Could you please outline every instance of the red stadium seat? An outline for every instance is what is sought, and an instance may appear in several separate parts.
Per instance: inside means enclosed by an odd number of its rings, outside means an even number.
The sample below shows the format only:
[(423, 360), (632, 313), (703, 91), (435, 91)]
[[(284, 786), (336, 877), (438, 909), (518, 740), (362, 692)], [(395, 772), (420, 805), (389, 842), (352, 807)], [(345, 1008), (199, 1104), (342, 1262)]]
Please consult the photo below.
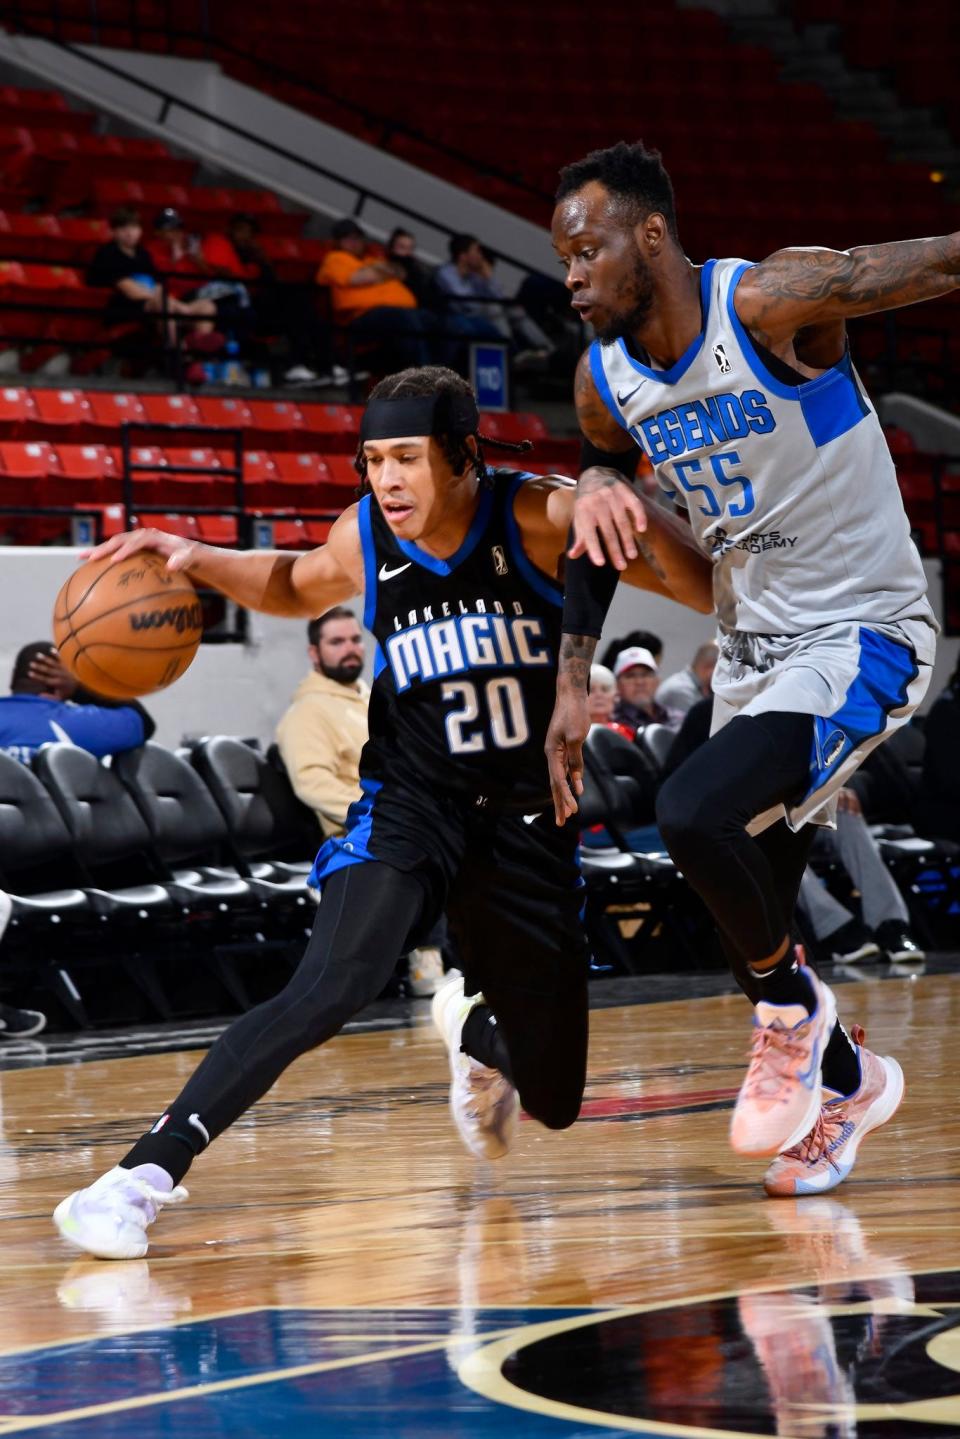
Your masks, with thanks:
[(90, 509), (94, 511), (100, 516), (101, 528), (101, 538), (105, 540), (123, 532), (126, 528), (124, 508), (120, 503), (90, 505)]
[(304, 522), (307, 538), (311, 546), (320, 546), (327, 542), (333, 521), (313, 521), (309, 520)]
[(31, 441), (21, 442), (0, 442), (0, 505), (35, 505), (57, 502), (57, 497), (52, 493), (49, 478), (52, 470), (56, 474), (57, 462), (49, 444), (43, 441)]
[(197, 402), (201, 422), (206, 425), (224, 429), (232, 428), (247, 431), (253, 427), (253, 420), (250, 409), (245, 400), (231, 397), (220, 397), (200, 396)]
[[(233, 505), (236, 498), (235, 478), (228, 475), (190, 473), (195, 470), (221, 469), (220, 455), (212, 448), (198, 446), (190, 448), (165, 448), (163, 453), (166, 464), (162, 472), (153, 478), (152, 503), (175, 503), (177, 495), (181, 497), (179, 502), (206, 505)], [(191, 495), (190, 502), (183, 498), (188, 488)], [(162, 492), (156, 493), (157, 484)]]
[(95, 391), (89, 391), (88, 396), (97, 437), (106, 443), (119, 444), (119, 430), (126, 423), (144, 423), (147, 417), (140, 395)]
[[(284, 502), (278, 497), (282, 483), (272, 457), (268, 452), (252, 450), (243, 454), (244, 501), (248, 508), (271, 508)], [(218, 452), (221, 464), (228, 466), (233, 465), (233, 454), (229, 451), (222, 450)]]
[(273, 547), (277, 549), (305, 549), (310, 547), (305, 521), (297, 519), (287, 520), (278, 520), (273, 521)]
[(73, 445), (56, 445), (56, 454), (61, 475), (75, 486), (79, 497), (85, 499), (95, 498), (102, 501), (119, 499), (120, 468), (112, 452), (101, 444)]
[(20, 110), (25, 113), (47, 115), (51, 112), (66, 112), (69, 108), (65, 96), (57, 90), (43, 90), (12, 85), (2, 85), (0, 89), (0, 104)]
[(56, 261), (70, 256), (65, 253), (61, 227), (56, 217), (52, 215), (5, 213), (0, 220), (0, 255), (22, 260), (27, 253), (38, 260)]
[(143, 395), (142, 400), (143, 409), (149, 423), (160, 425), (191, 425), (204, 423), (196, 402), (190, 395)]
[[(267, 452), (259, 450), (249, 450), (243, 454), (243, 476), (246, 484), (271, 482), (277, 482), (278, 472), (272, 456)], [(221, 465), (233, 465), (232, 451), (220, 450), (218, 455)]]
[(106, 220), (99, 218), (74, 218), (60, 217), (58, 221), (62, 242), (70, 247), (71, 255), (79, 262), (88, 262), (98, 247), (110, 239), (109, 225)]
[(249, 437), (252, 443), (274, 449), (284, 448), (290, 450), (299, 450), (305, 423), (301, 410), (294, 404), (284, 401), (251, 400), (248, 405), (252, 418)]
[(344, 405), (307, 403), (300, 406), (305, 422), (304, 440), (310, 440), (325, 452), (342, 453), (355, 451), (358, 441), (362, 407)]
[(288, 485), (311, 486), (331, 483), (330, 463), (313, 452), (291, 453), (274, 451), (272, 456), (277, 473), (282, 482)]
[(58, 464), (49, 443), (42, 441), (11, 442), (0, 442), (0, 460), (4, 474), (15, 478), (30, 479), (44, 478)]
[(35, 426), (39, 423), (32, 392), (23, 388), (5, 387), (0, 390), (0, 436), (10, 438), (23, 437), (33, 432)]
[(36, 290), (76, 290), (82, 288), (82, 278), (75, 268), (56, 265), (30, 264), (22, 265), (24, 287)]
[(527, 438), (534, 442), (549, 439), (549, 432), (542, 418), (538, 415), (526, 412), (506, 413), (482, 412), (480, 416), (480, 432), (493, 438), (516, 443)]
[(197, 542), (202, 538), (197, 517), (181, 515), (176, 513), (163, 513), (131, 517), (136, 528), (154, 528), (163, 532)]
[(195, 468), (221, 469), (221, 461), (219, 455), (213, 448), (204, 446), (178, 447), (174, 448), (164, 447), (164, 456), (167, 468), (173, 470), (180, 470), (184, 472), (184, 478), (190, 478), (189, 471)]
[[(167, 462), (163, 450), (156, 446), (145, 446), (137, 445), (130, 448), (130, 462), (132, 466), (144, 466), (150, 468), (138, 469), (131, 474), (135, 494), (139, 492), (138, 487), (161, 478)], [(123, 457), (121, 448), (110, 447), (109, 452), (117, 468), (118, 474), (123, 475)]]
[(238, 523), (234, 517), (222, 516), (197, 516), (197, 523), (200, 539), (209, 544), (224, 546), (236, 545), (238, 541)]
[(345, 493), (355, 491), (360, 483), (360, 479), (354, 466), (353, 459), (342, 455), (331, 455), (326, 458), (326, 466), (329, 473), (329, 479), (332, 484), (342, 487)]
[(69, 389), (58, 390), (36, 389), (33, 394), (38, 416), (44, 427), (55, 430), (74, 441), (93, 437), (94, 429), (94, 416), (89, 402), (83, 392)]
[(0, 266), (0, 287), (24, 286), (27, 282), (23, 265), (16, 261), (1, 261)]

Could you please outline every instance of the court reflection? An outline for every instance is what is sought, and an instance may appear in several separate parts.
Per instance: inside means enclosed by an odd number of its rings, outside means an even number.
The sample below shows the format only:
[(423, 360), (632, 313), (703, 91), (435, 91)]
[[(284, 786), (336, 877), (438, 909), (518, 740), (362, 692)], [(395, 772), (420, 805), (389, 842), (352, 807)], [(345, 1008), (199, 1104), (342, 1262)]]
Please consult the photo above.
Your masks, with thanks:
[[(789, 1249), (800, 1251), (821, 1282), (813, 1289), (745, 1294), (737, 1300), (741, 1331), (750, 1341), (766, 1381), (776, 1435), (810, 1439), (854, 1439), (858, 1434), (857, 1387), (885, 1353), (885, 1335), (894, 1316), (914, 1313), (915, 1281), (896, 1257), (869, 1242), (855, 1213), (838, 1201), (824, 1197), (774, 1203), (764, 1212), (772, 1227), (783, 1236)], [(877, 1277), (867, 1277), (872, 1269), (885, 1271)]]

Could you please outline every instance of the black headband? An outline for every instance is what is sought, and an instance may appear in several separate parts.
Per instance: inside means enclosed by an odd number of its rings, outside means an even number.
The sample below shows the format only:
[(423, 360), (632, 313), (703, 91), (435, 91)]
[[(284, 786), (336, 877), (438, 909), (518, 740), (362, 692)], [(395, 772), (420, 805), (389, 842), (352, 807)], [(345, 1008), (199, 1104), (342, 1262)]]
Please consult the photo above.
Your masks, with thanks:
[(460, 438), (476, 433), (479, 423), (479, 411), (472, 395), (441, 392), (430, 395), (393, 398), (374, 398), (367, 405), (360, 427), (360, 442), (442, 434)]

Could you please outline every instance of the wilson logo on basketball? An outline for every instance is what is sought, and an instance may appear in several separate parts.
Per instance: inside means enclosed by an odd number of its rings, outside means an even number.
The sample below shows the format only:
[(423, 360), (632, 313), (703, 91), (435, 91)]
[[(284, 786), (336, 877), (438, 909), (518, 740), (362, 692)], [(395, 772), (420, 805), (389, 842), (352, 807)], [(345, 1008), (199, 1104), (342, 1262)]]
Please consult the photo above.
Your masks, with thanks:
[(202, 607), (197, 603), (138, 613), (130, 613), (128, 617), (131, 628), (135, 631), (171, 627), (178, 635), (190, 630), (196, 630), (202, 628)]

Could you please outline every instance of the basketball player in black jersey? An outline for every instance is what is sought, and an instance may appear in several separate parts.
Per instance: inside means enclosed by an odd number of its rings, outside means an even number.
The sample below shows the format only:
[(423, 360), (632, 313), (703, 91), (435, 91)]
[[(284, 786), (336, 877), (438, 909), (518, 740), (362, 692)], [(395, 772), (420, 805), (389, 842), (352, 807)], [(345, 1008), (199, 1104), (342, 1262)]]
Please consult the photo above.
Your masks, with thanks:
[[(417, 945), (445, 908), (462, 954), (465, 978), (455, 977), (434, 998), (434, 1017), (450, 1051), (453, 1115), (464, 1141), (475, 1154), (496, 1157), (506, 1151), (521, 1106), (549, 1128), (569, 1127), (580, 1110), (587, 1050), (587, 977), (576, 831), (554, 826), (543, 744), (554, 700), (562, 605), (559, 575), (575, 493), (571, 481), (487, 469), (479, 445), (477, 404), (467, 384), (451, 371), (431, 367), (391, 376), (374, 389), (363, 420), (357, 467), (367, 493), (333, 524), (327, 546), (304, 555), (220, 550), (147, 529), (118, 537), (93, 552), (120, 559), (147, 548), (248, 608), (304, 619), (362, 593), (365, 623), (377, 640), (368, 743), (360, 759), (362, 797), (349, 812), (347, 833), (322, 848), (311, 879), (323, 895), (303, 962), (283, 992), (239, 1019), (213, 1046), (178, 1098), (116, 1168), (60, 1204), (54, 1218), (64, 1239), (104, 1258), (140, 1258), (147, 1250), (146, 1229), (161, 1206), (187, 1198), (180, 1183), (194, 1158), (269, 1089), (292, 1060), (329, 1039), (381, 991), (399, 956)], [(657, 572), (642, 558), (626, 569), (627, 581), (708, 611), (712, 605), (708, 564), (695, 552), (681, 521), (657, 514), (646, 537)]]

